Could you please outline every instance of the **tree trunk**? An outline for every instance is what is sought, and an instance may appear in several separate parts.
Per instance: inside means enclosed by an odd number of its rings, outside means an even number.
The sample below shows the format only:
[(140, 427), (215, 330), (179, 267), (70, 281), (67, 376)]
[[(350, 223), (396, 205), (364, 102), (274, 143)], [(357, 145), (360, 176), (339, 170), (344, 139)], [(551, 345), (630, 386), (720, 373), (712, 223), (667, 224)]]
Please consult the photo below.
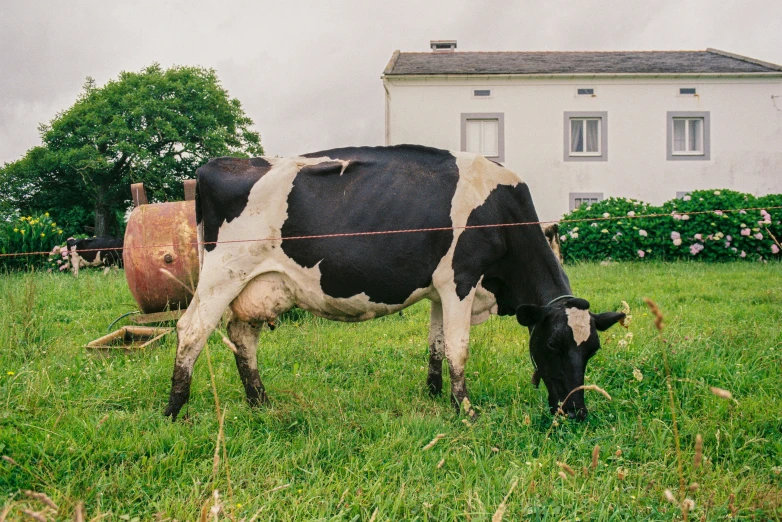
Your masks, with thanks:
[(105, 202), (106, 190), (104, 186), (98, 186), (97, 188), (95, 212), (95, 228), (94, 235), (99, 236), (108, 235), (109, 231), (111, 215), (109, 205)]
[(110, 226), (110, 208), (106, 205), (97, 205), (95, 209), (95, 228), (94, 235), (99, 236), (108, 235)]

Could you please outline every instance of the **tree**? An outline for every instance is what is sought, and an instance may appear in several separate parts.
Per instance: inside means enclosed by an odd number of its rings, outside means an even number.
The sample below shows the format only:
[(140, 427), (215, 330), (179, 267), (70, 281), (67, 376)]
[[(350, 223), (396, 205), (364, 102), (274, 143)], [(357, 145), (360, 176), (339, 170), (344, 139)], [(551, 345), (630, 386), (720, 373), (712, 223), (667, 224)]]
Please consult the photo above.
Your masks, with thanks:
[(143, 182), (151, 199), (159, 201), (183, 199), (182, 180), (193, 177), (196, 169), (211, 157), (231, 155), (242, 156), (263, 154), (259, 135), (250, 129), (254, 122), (245, 114), (238, 100), (230, 97), (219, 81), (214, 70), (197, 67), (175, 67), (165, 70), (155, 63), (139, 72), (122, 72), (118, 78), (99, 88), (93, 79), (87, 78), (83, 92), (73, 106), (55, 117), (50, 123), (39, 127), (43, 144), (30, 150), (23, 158), (0, 169), (0, 193), (4, 194), (4, 201), (0, 202), (0, 212), (50, 212), (74, 230), (94, 220), (95, 234), (119, 233), (123, 226), (120, 217), (130, 204), (129, 184)]

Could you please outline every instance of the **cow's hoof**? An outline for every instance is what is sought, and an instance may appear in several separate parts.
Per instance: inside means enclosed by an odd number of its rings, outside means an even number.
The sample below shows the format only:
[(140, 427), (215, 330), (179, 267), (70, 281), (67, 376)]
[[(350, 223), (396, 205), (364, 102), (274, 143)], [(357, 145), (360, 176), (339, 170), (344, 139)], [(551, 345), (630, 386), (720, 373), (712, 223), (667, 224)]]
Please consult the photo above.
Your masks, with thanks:
[(443, 382), (442, 375), (430, 375), (427, 380), (427, 388), (429, 392), (432, 396), (437, 396), (441, 394)]
[(188, 398), (177, 395), (172, 395), (169, 400), (169, 402), (164, 412), (164, 416), (171, 417), (172, 422), (175, 422), (178, 415)]
[(255, 391), (252, 393), (247, 393), (247, 401), (250, 407), (256, 408), (260, 407), (269, 403), (268, 397), (263, 389), (259, 391), (261, 392)]
[(171, 417), (171, 422), (175, 422), (180, 409), (176, 409), (170, 405), (168, 405), (164, 411), (163, 415), (166, 417)]

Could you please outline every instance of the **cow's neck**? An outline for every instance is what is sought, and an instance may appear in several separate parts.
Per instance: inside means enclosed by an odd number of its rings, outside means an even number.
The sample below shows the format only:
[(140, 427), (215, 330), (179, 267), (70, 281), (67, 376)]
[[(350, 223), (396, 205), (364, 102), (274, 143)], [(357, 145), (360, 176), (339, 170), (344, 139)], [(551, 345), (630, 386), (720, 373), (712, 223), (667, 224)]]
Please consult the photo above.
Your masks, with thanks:
[(520, 264), (506, 273), (510, 301), (509, 305), (515, 308), (523, 304), (532, 304), (544, 306), (560, 296), (572, 294), (571, 286), (561, 264), (552, 250), (541, 229), (537, 226), (528, 226), (510, 227), (516, 230), (508, 230), (509, 247), (511, 259), (519, 260)]

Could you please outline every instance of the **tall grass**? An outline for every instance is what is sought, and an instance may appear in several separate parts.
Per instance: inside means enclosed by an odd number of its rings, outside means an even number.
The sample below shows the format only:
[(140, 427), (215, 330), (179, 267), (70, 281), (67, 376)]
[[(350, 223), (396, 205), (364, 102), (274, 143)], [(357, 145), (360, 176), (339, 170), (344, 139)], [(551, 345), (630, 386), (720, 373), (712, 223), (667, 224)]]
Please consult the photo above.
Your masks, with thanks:
[[(670, 520), (682, 514), (671, 416), (657, 330), (641, 298), (651, 296), (665, 313), (665, 333), (688, 498), (694, 501), (691, 519), (774, 519), (782, 516), (782, 380), (778, 377), (782, 361), (782, 267), (778, 264), (637, 264), (578, 265), (567, 268), (576, 293), (589, 299), (595, 311), (616, 310), (627, 300), (634, 316), (629, 332), (617, 326), (602, 335), (603, 347), (587, 369), (587, 385), (600, 385), (614, 400), (588, 393), (589, 417), (587, 422), (551, 421), (544, 388), (532, 388), (526, 332), (510, 318), (494, 318), (472, 329), (468, 374), (472, 403), (482, 414), (475, 424), (466, 424), (452, 413), (447, 395), (431, 399), (426, 390), (428, 305), (424, 302), (396, 315), (361, 324), (338, 324), (301, 314), (287, 318), (260, 336), (259, 363), (272, 405), (255, 411), (246, 406), (232, 355), (217, 334), (209, 342), (215, 389), (220, 405), (218, 418), (206, 357), (196, 364), (191, 399), (176, 425), (163, 418), (175, 349), (175, 336), (169, 336), (155, 349), (135, 354), (98, 355), (81, 346), (102, 334), (113, 319), (135, 307), (120, 273), (84, 273), (78, 280), (58, 274), (16, 274), (0, 276), (0, 365), (0, 454), (11, 459), (0, 461), (0, 509), (11, 520), (22, 516), (20, 508), (42, 513), (47, 507), (22, 491), (45, 492), (58, 507), (60, 518), (72, 518), (81, 501), (85, 520), (107, 514), (102, 520), (200, 519), (203, 506), (210, 517), (216, 489), (222, 517), (263, 520), (487, 520), (500, 511), (502, 520)], [(733, 401), (712, 394), (709, 385), (732, 391)], [(677, 505), (665, 501), (665, 489), (676, 490)], [(217, 474), (215, 468), (216, 440), (220, 442)]]

